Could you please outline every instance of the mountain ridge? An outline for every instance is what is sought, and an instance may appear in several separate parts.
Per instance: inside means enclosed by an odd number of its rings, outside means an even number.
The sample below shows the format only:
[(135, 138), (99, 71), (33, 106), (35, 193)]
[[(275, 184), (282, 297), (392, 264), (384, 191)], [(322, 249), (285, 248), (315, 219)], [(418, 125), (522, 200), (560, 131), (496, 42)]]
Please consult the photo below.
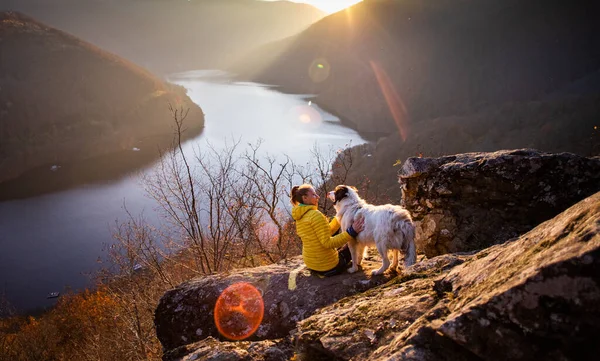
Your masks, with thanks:
[[(318, 94), (316, 102), (353, 123), (365, 134), (373, 130), (390, 133), (395, 131), (395, 120), (390, 107), (406, 108), (401, 113), (404, 122), (411, 123), (443, 116), (464, 115), (491, 105), (501, 105), (506, 102), (535, 100), (599, 69), (600, 65), (599, 40), (595, 35), (600, 29), (593, 16), (600, 9), (598, 3), (582, 0), (572, 3), (533, 0), (525, 2), (511, 1), (499, 3), (491, 1), (379, 1), (362, 1), (349, 9), (326, 17), (280, 46), (265, 47), (268, 51), (259, 49), (251, 58), (235, 65), (231, 69), (242, 78), (280, 86), (289, 92)], [(269, 52), (279, 55), (259, 69), (255, 60), (270, 56)], [(385, 94), (387, 88), (396, 92), (391, 97)]]
[(297, 33), (310, 24), (324, 16), (323, 12), (309, 5), (289, 2), (265, 2), (254, 0), (219, 1), (207, 0), (146, 1), (136, 0), (111, 1), (93, 0), (61, 0), (50, 2), (42, 0), (0, 0), (0, 9), (19, 11), (107, 50), (141, 65), (157, 74), (163, 74), (205, 68), (221, 68), (254, 47), (266, 42)]

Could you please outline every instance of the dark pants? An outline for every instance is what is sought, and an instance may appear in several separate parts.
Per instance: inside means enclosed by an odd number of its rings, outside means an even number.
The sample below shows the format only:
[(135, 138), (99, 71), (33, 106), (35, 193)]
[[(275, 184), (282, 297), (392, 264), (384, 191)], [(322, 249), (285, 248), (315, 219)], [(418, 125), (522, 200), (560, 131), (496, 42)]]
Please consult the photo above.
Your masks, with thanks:
[(326, 271), (317, 271), (311, 270), (320, 275), (327, 277), (337, 275), (343, 273), (347, 269), (351, 262), (351, 253), (349, 249), (347, 244), (337, 250), (339, 260), (338, 265), (330, 270)]

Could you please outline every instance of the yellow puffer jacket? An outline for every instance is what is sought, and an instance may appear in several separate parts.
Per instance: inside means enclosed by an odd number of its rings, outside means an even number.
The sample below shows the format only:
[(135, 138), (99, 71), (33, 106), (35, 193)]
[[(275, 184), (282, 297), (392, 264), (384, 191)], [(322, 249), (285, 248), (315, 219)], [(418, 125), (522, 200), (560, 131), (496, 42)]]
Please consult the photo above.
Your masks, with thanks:
[(341, 227), (335, 216), (329, 224), (326, 218), (314, 205), (299, 204), (292, 208), (292, 216), (296, 223), (296, 230), (302, 241), (303, 246), (302, 253), (304, 262), (308, 268), (317, 271), (327, 271), (332, 269), (338, 265), (338, 255), (336, 248), (340, 247), (353, 238), (347, 232), (343, 232), (333, 237), (330, 236)]

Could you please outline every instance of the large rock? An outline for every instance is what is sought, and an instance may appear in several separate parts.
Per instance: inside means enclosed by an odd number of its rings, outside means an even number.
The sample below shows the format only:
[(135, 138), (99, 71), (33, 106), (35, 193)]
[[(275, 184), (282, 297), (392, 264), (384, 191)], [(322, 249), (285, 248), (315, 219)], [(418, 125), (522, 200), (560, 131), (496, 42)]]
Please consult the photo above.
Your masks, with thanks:
[(211, 336), (200, 341), (190, 344), (182, 346), (165, 353), (163, 356), (163, 361), (191, 361), (195, 360), (214, 361), (286, 361), (291, 359), (294, 353), (294, 349), (289, 337), (282, 339), (273, 340), (230, 342), (219, 341)]
[(379, 266), (379, 262), (367, 259), (363, 262), (363, 272), (339, 275), (327, 278), (322, 278), (312, 275), (303, 264), (301, 257), (297, 257), (286, 262), (257, 268), (236, 270), (230, 273), (219, 274), (198, 278), (183, 284), (163, 295), (155, 312), (155, 321), (157, 336), (166, 351), (204, 339), (210, 336), (214, 338), (224, 340), (218, 331), (214, 321), (214, 310), (217, 299), (228, 286), (241, 282), (248, 282), (255, 286), (262, 295), (264, 303), (264, 317), (257, 332), (248, 340), (252, 341), (282, 338), (289, 335), (290, 330), (296, 327), (297, 322), (310, 316), (318, 309), (346, 297), (382, 284), (391, 279), (392, 275), (388, 274), (371, 278), (369, 271)]
[(325, 308), (299, 324), (295, 337), (298, 359), (305, 360), (535, 360), (593, 360), (600, 352), (597, 336), (600, 332), (600, 193), (596, 193), (551, 220), (544, 223), (512, 242), (494, 246), (473, 255), (444, 255), (414, 265), (407, 274), (382, 286), (348, 298)]
[(487, 153), (469, 153), (437, 158), (409, 158), (404, 164), (400, 174), (404, 204), (413, 216), (417, 227), (416, 243), (419, 251), (430, 257), (446, 253), (477, 250), (506, 241), (530, 230), (542, 222), (553, 217), (577, 202), (600, 190), (600, 157), (588, 158), (569, 153), (551, 154), (529, 149)]

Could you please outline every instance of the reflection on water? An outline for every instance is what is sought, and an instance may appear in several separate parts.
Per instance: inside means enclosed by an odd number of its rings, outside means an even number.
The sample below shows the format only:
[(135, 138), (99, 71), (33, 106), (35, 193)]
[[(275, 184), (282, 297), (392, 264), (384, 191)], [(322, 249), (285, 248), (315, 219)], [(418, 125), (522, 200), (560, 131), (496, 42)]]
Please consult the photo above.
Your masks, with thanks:
[[(0, 203), (0, 293), (4, 290), (10, 301), (21, 310), (48, 306), (57, 301), (44, 298), (50, 291), (63, 291), (66, 285), (78, 290), (90, 284), (84, 273), (96, 270), (98, 257), (104, 257), (103, 246), (111, 241), (111, 231), (117, 219), (126, 220), (124, 205), (135, 215), (142, 213), (150, 221), (157, 221), (153, 201), (146, 197), (140, 183), (140, 176), (137, 172), (117, 179), (108, 179), (103, 183), (85, 186), (37, 197)], [(303, 96), (283, 94), (258, 84), (232, 82), (224, 73), (197, 71), (173, 75), (169, 80), (187, 88), (189, 96), (203, 108), (206, 118), (205, 128), (202, 134), (184, 144), (184, 152), (191, 155), (196, 147), (204, 145), (208, 141), (217, 147), (232, 139), (241, 139), (241, 144), (253, 143), (262, 138), (261, 151), (274, 155), (286, 154), (301, 165), (309, 161), (314, 143), (327, 152), (330, 147), (340, 148), (349, 143), (360, 144), (365, 141), (354, 131), (341, 126), (337, 118), (324, 112), (313, 103), (309, 105)], [(153, 164), (143, 171), (152, 171)]]

